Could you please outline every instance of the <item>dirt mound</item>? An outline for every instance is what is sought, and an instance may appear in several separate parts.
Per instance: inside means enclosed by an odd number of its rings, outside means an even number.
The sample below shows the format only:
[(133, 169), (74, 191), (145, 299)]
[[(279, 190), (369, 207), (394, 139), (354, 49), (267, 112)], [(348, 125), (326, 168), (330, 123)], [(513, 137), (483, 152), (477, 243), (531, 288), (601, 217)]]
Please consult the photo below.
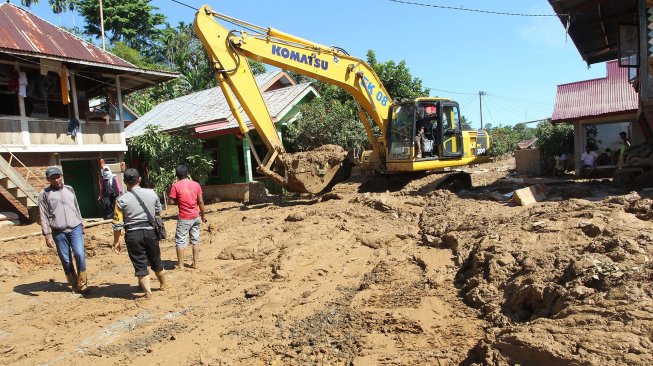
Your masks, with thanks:
[[(83, 298), (71, 293), (56, 255), (37, 235), (5, 242), (0, 259), (0, 312), (4, 312), (0, 341), (1, 364), (131, 365), (136, 364), (245, 365), (592, 365), (645, 365), (653, 363), (653, 227), (649, 192), (628, 193), (617, 186), (578, 181), (569, 186), (555, 185), (550, 191), (562, 200), (523, 207), (491, 198), (493, 192), (503, 195), (525, 184), (502, 179), (515, 163), (504, 161), (467, 169), (475, 186), (456, 193), (435, 189), (438, 174), (427, 174), (378, 192), (361, 192), (361, 182), (349, 181), (335, 185), (325, 200), (291, 195), (262, 205), (241, 205), (224, 202), (207, 205), (208, 223), (202, 225), (200, 267), (167, 271), (171, 287), (162, 292), (153, 276), (153, 299), (143, 300), (126, 253), (116, 254), (111, 249), (112, 233), (110, 224), (87, 228), (86, 247), (96, 253), (86, 260), (92, 291)], [(168, 270), (177, 262), (174, 239), (161, 242), (162, 259)], [(169, 231), (175, 227), (176, 206), (163, 213)], [(38, 224), (26, 232), (39, 232)]]
[[(471, 203), (447, 192), (442, 192), (432, 196), (420, 222), (425, 244), (452, 248), (461, 264), (457, 279), (461, 294), (469, 305), (479, 309), (492, 326), (486, 336), (471, 353), (470, 363), (499, 365), (608, 364), (640, 365), (653, 362), (652, 341), (648, 330), (653, 324), (651, 313), (653, 266), (650, 259), (653, 254), (653, 226), (650, 221), (642, 221), (651, 206), (633, 195), (596, 202), (578, 199), (537, 205), (528, 209), (492, 203), (476, 213), (468, 208)], [(637, 218), (627, 211), (638, 212)]]
[(284, 167), (284, 173), (287, 180), (286, 188), (290, 191), (304, 193), (319, 193), (330, 183), (340, 167), (347, 154), (345, 150), (341, 147), (336, 145), (324, 145), (314, 150), (290, 154), (286, 154), (282, 156), (282, 160)]

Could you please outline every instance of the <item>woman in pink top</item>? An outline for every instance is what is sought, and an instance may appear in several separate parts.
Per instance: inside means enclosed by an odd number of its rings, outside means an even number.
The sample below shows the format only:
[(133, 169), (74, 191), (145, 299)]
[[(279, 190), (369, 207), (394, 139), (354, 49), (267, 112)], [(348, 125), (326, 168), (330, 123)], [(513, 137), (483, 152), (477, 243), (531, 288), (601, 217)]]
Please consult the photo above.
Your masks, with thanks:
[(186, 166), (180, 165), (176, 168), (177, 181), (172, 185), (169, 196), (169, 204), (178, 204), (178, 220), (175, 238), (176, 248), (178, 261), (177, 268), (184, 269), (184, 249), (187, 245), (187, 238), (190, 233), (190, 240), (193, 250), (193, 257), (192, 268), (197, 268), (198, 264), (199, 254), (200, 216), (202, 222), (206, 222), (204, 204), (202, 194), (202, 189), (198, 183), (188, 178), (188, 170)]

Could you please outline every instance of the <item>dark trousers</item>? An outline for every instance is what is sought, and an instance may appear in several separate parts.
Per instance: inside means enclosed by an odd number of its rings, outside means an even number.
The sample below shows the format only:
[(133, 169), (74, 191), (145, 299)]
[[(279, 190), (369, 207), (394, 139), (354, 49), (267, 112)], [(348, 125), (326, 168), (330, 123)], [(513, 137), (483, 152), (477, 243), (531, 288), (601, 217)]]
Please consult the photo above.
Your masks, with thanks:
[(108, 195), (103, 197), (104, 214), (104, 218), (106, 219), (110, 219), (113, 217), (114, 209), (116, 198), (116, 196), (112, 195)]
[(125, 235), (125, 241), (129, 256), (135, 271), (135, 276), (145, 276), (149, 274), (148, 265), (156, 272), (163, 270), (163, 264), (160, 257), (160, 251), (159, 242), (153, 230), (149, 229), (136, 229), (127, 231)]

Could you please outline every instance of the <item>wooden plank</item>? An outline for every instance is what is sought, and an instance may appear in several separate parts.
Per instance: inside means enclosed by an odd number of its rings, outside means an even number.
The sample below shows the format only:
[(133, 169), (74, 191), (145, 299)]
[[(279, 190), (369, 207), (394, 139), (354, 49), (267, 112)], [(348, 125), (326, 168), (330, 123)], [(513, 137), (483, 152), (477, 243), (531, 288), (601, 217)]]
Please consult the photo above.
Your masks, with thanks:
[[(38, 231), (40, 232), (35, 232), (13, 237), (0, 238), (0, 242), (5, 242), (10, 241), (27, 238), (42, 235), (42, 232)], [(95, 226), (111, 223), (113, 221), (110, 219), (106, 219), (108, 220), (103, 220), (95, 222), (85, 222), (84, 225), (85, 228), (89, 228)]]
[(0, 143), (4, 145), (22, 145), (22, 138), (21, 131), (20, 120), (16, 120), (10, 119), (8, 120), (3, 118), (0, 122)]
[(30, 135), (32, 144), (56, 144), (73, 145), (77, 143), (67, 133), (68, 122), (59, 120), (34, 120), (28, 122)]

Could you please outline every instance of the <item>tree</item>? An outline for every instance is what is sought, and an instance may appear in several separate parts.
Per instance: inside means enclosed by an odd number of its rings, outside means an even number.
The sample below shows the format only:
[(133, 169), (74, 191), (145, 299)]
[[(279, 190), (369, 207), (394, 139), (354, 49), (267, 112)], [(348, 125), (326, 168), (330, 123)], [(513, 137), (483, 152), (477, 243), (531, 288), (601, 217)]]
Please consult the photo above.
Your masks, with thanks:
[(536, 128), (535, 135), (538, 139), (536, 143), (537, 147), (540, 149), (545, 168), (552, 166), (554, 157), (563, 153), (568, 154), (574, 151), (574, 128), (572, 125), (564, 123), (552, 124), (549, 119), (548, 121), (540, 122)]
[(288, 146), (290, 151), (302, 151), (311, 150), (326, 144), (336, 144), (347, 150), (360, 148), (367, 145), (367, 136), (362, 125), (355, 114), (347, 107), (342, 104), (337, 100), (329, 100), (325, 98), (316, 98), (310, 102), (299, 106), (300, 117), (285, 130), (284, 140)]
[(471, 127), (471, 122), (468, 122), (466, 116), (462, 115), (461, 114), (460, 120), (461, 126), (463, 131), (471, 131), (475, 130)]
[(421, 79), (412, 76), (405, 60), (402, 60), (398, 63), (392, 60), (381, 63), (377, 59), (373, 50), (368, 50), (367, 55), (367, 61), (377, 74), (381, 80), (388, 94), (395, 100), (402, 98), (414, 99), (418, 97), (428, 96), (431, 89), (423, 88)]
[(533, 138), (535, 135), (535, 131), (523, 124), (521, 125), (500, 127), (495, 127), (487, 128), (486, 130), (490, 136), (490, 156), (499, 158), (511, 156), (518, 147), (518, 143), (523, 140)]
[(157, 192), (166, 193), (175, 180), (175, 168), (179, 165), (186, 165), (189, 170), (189, 176), (202, 182), (206, 180), (213, 166), (213, 160), (209, 154), (204, 151), (201, 140), (192, 138), (186, 131), (172, 135), (164, 132), (157, 126), (149, 125), (144, 133), (131, 139), (128, 143), (128, 149), (146, 162), (147, 166), (147, 179), (149, 183)]
[[(132, 48), (143, 51), (144, 55), (151, 58), (158, 48), (162, 31), (160, 27), (164, 25), (166, 17), (162, 14), (155, 12), (158, 8), (149, 5), (150, 0), (103, 0), (103, 10), (105, 33), (110, 43), (123, 42)], [(99, 2), (95, 0), (74, 0), (77, 4), (76, 8), (85, 19), (85, 33), (99, 38), (101, 35)]]
[[(77, 5), (78, 0), (49, 0), (49, 5), (50, 3), (51, 8), (55, 14), (59, 14), (67, 10), (73, 11)], [(32, 4), (38, 4), (40, 0), (21, 0), (21, 4), (24, 6), (31, 7)]]

